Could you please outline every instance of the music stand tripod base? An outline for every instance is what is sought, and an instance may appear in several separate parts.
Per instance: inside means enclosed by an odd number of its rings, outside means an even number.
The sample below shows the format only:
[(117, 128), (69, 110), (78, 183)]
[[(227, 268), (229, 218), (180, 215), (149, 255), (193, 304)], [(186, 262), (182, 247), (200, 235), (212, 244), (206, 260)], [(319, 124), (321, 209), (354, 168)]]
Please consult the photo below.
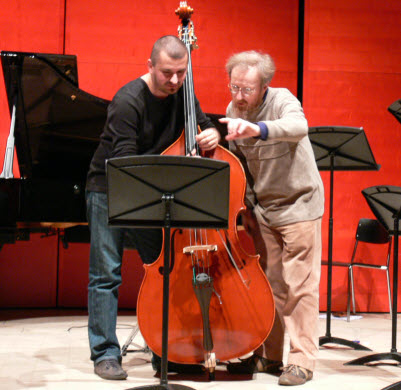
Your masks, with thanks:
[(356, 350), (364, 350), (371, 351), (371, 349), (360, 344), (359, 343), (340, 338), (336, 337), (328, 336), (321, 336), (319, 339), (319, 346), (320, 346), (331, 343), (336, 344), (347, 346)]
[[(146, 345), (142, 347), (142, 346), (135, 343), (133, 341), (136, 336), (139, 332), (139, 327), (140, 326), (136, 325), (127, 339), (125, 343), (121, 349), (121, 355), (124, 356), (129, 352), (138, 352), (149, 353), (150, 351), (149, 347)], [(127, 350), (132, 343), (137, 349), (133, 350)]]
[(348, 362), (344, 363), (344, 365), (364, 365), (373, 362), (378, 362), (388, 360), (396, 360), (400, 365), (401, 363), (401, 354), (397, 352), (389, 352), (387, 353), (379, 353), (373, 354), (359, 358), (353, 360)]
[(183, 385), (166, 383), (165, 385), (161, 384), (153, 385), (149, 385), (131, 388), (132, 389), (126, 389), (129, 390), (137, 389), (140, 390), (194, 390), (196, 389)]
[(401, 382), (398, 382), (394, 383), (382, 389), (383, 390), (401, 390)]

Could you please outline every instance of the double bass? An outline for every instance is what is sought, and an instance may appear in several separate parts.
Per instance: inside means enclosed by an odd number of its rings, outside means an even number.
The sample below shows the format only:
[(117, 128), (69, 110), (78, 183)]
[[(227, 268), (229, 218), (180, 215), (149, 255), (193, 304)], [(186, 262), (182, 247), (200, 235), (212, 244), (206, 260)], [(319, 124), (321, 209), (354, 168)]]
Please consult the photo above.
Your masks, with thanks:
[[(210, 152), (200, 153), (195, 138), (199, 131), (196, 122), (191, 54), (196, 42), (193, 25), (190, 18), (194, 10), (187, 6), (186, 2), (181, 2), (176, 12), (182, 22), (178, 30), (180, 38), (188, 49), (188, 66), (187, 75), (183, 85), (185, 104), (185, 128), (177, 141), (164, 151), (164, 155), (182, 155), (186, 156), (194, 150), (201, 157), (211, 158), (228, 162), (230, 166), (229, 221), (227, 230), (205, 229), (172, 229), (170, 237), (170, 282), (168, 326), (168, 360), (176, 363), (187, 364), (204, 364), (212, 378), (217, 361), (226, 361), (243, 356), (259, 347), (270, 333), (274, 319), (274, 301), (271, 289), (266, 277), (259, 264), (259, 256), (247, 254), (239, 242), (237, 220), (239, 213), (245, 208), (244, 201), (246, 184), (244, 170), (238, 159), (230, 152), (220, 145)], [(159, 257), (154, 263), (145, 265), (145, 275), (138, 295), (137, 310), (138, 323), (142, 336), (151, 350), (160, 356), (162, 355), (162, 336), (163, 270), (164, 244)]]

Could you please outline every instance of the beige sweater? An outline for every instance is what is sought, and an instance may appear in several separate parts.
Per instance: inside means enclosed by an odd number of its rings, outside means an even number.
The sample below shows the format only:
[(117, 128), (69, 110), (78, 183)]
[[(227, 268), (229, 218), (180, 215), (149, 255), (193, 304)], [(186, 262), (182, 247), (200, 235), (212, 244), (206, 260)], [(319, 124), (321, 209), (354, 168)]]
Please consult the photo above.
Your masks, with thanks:
[[(245, 202), (249, 208), (258, 207), (270, 226), (281, 226), (297, 222), (317, 219), (323, 215), (324, 209), (324, 193), (322, 181), (315, 160), (311, 144), (308, 135), (308, 125), (300, 103), (287, 89), (269, 87), (267, 95), (259, 110), (249, 119), (252, 123), (262, 121), (266, 123), (269, 133), (266, 141), (253, 138), (242, 139), (230, 142), (230, 148), (242, 161), (247, 177), (247, 193)], [(231, 102), (227, 108), (227, 117), (234, 117)]]

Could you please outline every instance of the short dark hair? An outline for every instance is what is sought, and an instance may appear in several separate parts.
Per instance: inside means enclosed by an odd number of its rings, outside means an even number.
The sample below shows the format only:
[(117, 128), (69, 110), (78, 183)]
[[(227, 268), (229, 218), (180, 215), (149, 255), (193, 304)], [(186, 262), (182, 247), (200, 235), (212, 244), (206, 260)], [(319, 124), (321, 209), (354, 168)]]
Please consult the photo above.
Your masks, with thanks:
[(168, 55), (170, 57), (174, 59), (182, 59), (188, 52), (186, 47), (184, 43), (177, 37), (173, 35), (167, 35), (158, 39), (154, 44), (152, 50), (150, 59), (154, 66), (157, 62), (161, 51), (165, 51)]

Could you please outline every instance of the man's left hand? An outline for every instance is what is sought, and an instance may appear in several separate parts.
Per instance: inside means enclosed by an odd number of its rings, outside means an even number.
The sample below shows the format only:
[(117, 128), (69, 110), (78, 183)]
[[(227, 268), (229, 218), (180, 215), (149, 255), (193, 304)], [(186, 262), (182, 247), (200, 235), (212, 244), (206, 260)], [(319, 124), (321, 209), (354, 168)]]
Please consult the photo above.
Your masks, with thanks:
[(199, 146), (203, 151), (207, 151), (212, 150), (217, 146), (221, 138), (220, 134), (216, 128), (208, 128), (196, 135), (196, 140)]

